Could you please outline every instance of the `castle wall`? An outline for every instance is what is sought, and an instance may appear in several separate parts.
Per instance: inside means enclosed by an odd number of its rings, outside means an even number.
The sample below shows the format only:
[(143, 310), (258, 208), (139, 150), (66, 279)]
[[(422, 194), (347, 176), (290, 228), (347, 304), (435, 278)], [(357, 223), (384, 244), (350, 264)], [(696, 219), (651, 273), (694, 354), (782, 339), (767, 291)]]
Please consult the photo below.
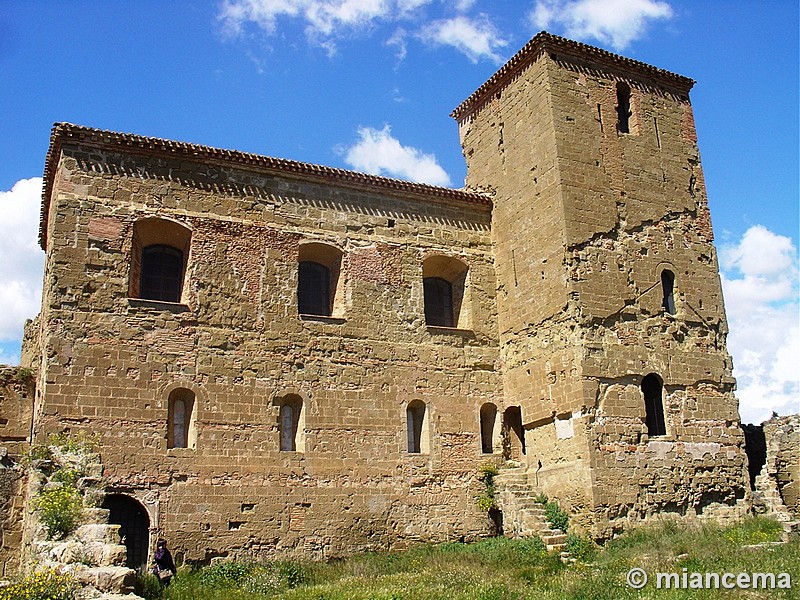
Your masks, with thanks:
[[(486, 532), (486, 518), (474, 505), (477, 467), (487, 459), (480, 452), (479, 407), (485, 402), (501, 403), (494, 274), (489, 235), (490, 213), (486, 206), (390, 195), (219, 166), (64, 146), (51, 200), (41, 343), (49, 360), (41, 396), (37, 435), (64, 428), (98, 434), (110, 489), (143, 497), (154, 526), (186, 560), (203, 560), (215, 555), (264, 556), (278, 552), (297, 552), (322, 557), (423, 539), (473, 538)], [(173, 220), (192, 231), (181, 304), (129, 299), (134, 222), (152, 216)], [(421, 261), (432, 254), (458, 258), (470, 267), (463, 300), (469, 328), (425, 327)], [(298, 317), (297, 270), (299, 247), (305, 242), (322, 242), (342, 250), (342, 262), (335, 317)], [(195, 392), (195, 448), (168, 448), (168, 396), (178, 386)], [(279, 400), (291, 393), (303, 399), (304, 451), (280, 452)], [(412, 399), (426, 402), (430, 452), (410, 455), (406, 443), (406, 407)]]

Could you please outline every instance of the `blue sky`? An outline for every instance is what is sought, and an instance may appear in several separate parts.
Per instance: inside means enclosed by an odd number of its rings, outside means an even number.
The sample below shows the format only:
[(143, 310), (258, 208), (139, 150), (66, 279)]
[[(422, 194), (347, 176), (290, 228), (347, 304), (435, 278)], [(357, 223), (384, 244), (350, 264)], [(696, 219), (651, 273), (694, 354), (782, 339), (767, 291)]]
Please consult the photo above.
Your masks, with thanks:
[(536, 33), (544, 28), (697, 79), (692, 95), (704, 171), (722, 265), (731, 332), (729, 343), (735, 361), (744, 420), (761, 420), (774, 409), (782, 413), (800, 411), (797, 280), (798, 210), (798, 5), (794, 0), (747, 1), (593, 0), (248, 0), (167, 2), (140, 0), (54, 2), (6, 0), (0, 9), (0, 289), (0, 363), (17, 361), (22, 322), (38, 311), (42, 253), (35, 249), (41, 174), (52, 122), (59, 121), (246, 151), (458, 187), (464, 182), (465, 168), (451, 111)]

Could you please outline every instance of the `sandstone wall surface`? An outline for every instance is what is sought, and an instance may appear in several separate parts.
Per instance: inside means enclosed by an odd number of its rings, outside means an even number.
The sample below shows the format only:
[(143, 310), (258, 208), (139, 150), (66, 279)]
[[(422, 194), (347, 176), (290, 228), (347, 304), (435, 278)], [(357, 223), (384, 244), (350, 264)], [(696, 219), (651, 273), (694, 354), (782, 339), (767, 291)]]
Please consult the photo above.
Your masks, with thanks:
[[(468, 185), (494, 190), (492, 234), (497, 248), (498, 314), (508, 403), (521, 405), (526, 429), (527, 463), (541, 488), (563, 500), (600, 538), (617, 530), (616, 520), (639, 520), (657, 512), (735, 516), (745, 510), (745, 461), (730, 361), (725, 345), (727, 331), (711, 225), (687, 87), (680, 86), (647, 69), (598, 63), (579, 55), (544, 53), (513, 77), (480, 108), (460, 122), (461, 141), (468, 164)], [(648, 438), (642, 381), (652, 373), (659, 380), (667, 432)], [(630, 109), (629, 132), (621, 133), (617, 127), (620, 83), (629, 90)], [(673, 310), (664, 310), (664, 271), (674, 275)]]
[(26, 480), (20, 461), (28, 451), (33, 397), (33, 373), (17, 366), (9, 366), (1, 365), (0, 370), (0, 576), (4, 577), (16, 573), (20, 568), (20, 554), (22, 538), (23, 504), (23, 491)]
[[(478, 410), (486, 401), (503, 405), (498, 363), (495, 287), (487, 208), (322, 185), (234, 168), (64, 146), (50, 208), (41, 344), (49, 358), (36, 434), (63, 429), (98, 433), (111, 490), (135, 495), (149, 510), (152, 531), (165, 536), (178, 554), (192, 561), (220, 555), (266, 556), (276, 552), (296, 552), (323, 557), (421, 539), (472, 538), (485, 532), (487, 519), (474, 506), (476, 468), (482, 463)], [(134, 224), (151, 216), (174, 221), (192, 232), (182, 300), (176, 304), (130, 298)], [(297, 303), (297, 265), (301, 244), (319, 242), (341, 250), (342, 261), (334, 317), (299, 317)], [(426, 327), (423, 306), (422, 265), (425, 258), (440, 255), (456, 258), (469, 266), (463, 299), (464, 328)], [(168, 448), (168, 397), (178, 387), (195, 393), (194, 447)], [(303, 399), (303, 451), (280, 452), (280, 402), (289, 395)], [(412, 399), (426, 402), (429, 452), (408, 453), (406, 409)]]

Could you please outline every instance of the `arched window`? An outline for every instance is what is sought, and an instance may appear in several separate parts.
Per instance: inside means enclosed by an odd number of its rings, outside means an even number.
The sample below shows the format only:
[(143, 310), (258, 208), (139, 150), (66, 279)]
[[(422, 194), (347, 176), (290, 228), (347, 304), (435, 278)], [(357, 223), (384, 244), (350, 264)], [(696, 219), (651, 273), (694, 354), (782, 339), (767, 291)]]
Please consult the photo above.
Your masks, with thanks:
[(289, 395), (280, 400), (279, 404), (280, 408), (279, 413), (280, 451), (291, 452), (304, 452), (304, 426), (303, 403), (301, 397), (294, 395)]
[(450, 327), (454, 327), (453, 304), (453, 297), (452, 284), (443, 278), (437, 277), (428, 277), (423, 279), (424, 291), (425, 314), (426, 324), (435, 326)]
[(489, 454), (494, 452), (494, 445), (496, 432), (495, 431), (497, 420), (497, 406), (492, 403), (484, 403), (480, 409), (480, 423), (481, 441), (482, 453)]
[(183, 283), (187, 267), (191, 238), (191, 231), (183, 225), (172, 220), (159, 218), (144, 218), (134, 223), (131, 247), (131, 256), (129, 280), (129, 297), (166, 302), (181, 302), (183, 293)]
[(340, 282), (341, 265), (343, 254), (338, 248), (324, 243), (311, 242), (300, 245), (298, 260), (298, 278), (297, 297), (299, 314), (329, 317), (341, 317), (343, 313), (342, 293), (336, 292)]
[(177, 388), (170, 393), (168, 403), (168, 448), (194, 448), (196, 443), (195, 421), (194, 414), (195, 396), (192, 391), (184, 388)]
[(617, 128), (620, 133), (630, 133), (630, 122), (631, 110), (630, 106), (631, 90), (629, 86), (623, 82), (617, 82), (616, 87), (617, 104), (616, 108), (618, 119), (617, 124)]
[(429, 453), (428, 419), (427, 412), (425, 403), (420, 400), (414, 400), (408, 404), (406, 412), (407, 420), (407, 449), (408, 453)]
[(644, 377), (641, 384), (641, 388), (644, 398), (646, 417), (646, 425), (649, 436), (661, 436), (666, 435), (666, 431), (662, 395), (662, 381), (657, 375), (652, 373)]
[(423, 286), (424, 308), (426, 324), (430, 326), (468, 328), (470, 319), (468, 307), (470, 303), (466, 302), (468, 274), (468, 266), (459, 259), (440, 255), (427, 257), (423, 262)]
[(663, 310), (670, 314), (676, 314), (676, 309), (674, 297), (674, 283), (675, 277), (673, 272), (665, 269), (661, 273), (662, 295), (663, 293), (662, 306)]
[(159, 244), (145, 247), (142, 251), (140, 298), (176, 303), (180, 301), (183, 272), (183, 253), (179, 250), (170, 246)]
[(332, 311), (330, 289), (330, 271), (326, 266), (312, 261), (304, 261), (299, 263), (298, 282), (298, 310), (300, 314), (330, 316)]

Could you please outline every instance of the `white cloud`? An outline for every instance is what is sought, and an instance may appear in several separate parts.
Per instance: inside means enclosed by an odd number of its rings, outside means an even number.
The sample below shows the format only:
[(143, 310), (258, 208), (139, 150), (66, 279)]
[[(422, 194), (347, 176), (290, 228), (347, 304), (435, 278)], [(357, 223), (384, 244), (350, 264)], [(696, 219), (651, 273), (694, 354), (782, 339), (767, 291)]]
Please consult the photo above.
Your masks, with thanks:
[(272, 35), (276, 32), (279, 19), (300, 19), (305, 25), (305, 32), (309, 40), (319, 44), (330, 52), (333, 45), (333, 39), (356, 30), (367, 28), (379, 21), (395, 21), (411, 18), (423, 7), (433, 0), (224, 0), (217, 18), (222, 22), (223, 31), (230, 35), (240, 35), (248, 25), (254, 25), (268, 35)]
[(531, 24), (538, 29), (547, 29), (560, 25), (567, 37), (584, 40), (592, 39), (611, 46), (618, 51), (624, 50), (631, 42), (643, 36), (649, 21), (672, 18), (672, 9), (667, 2), (656, 0), (538, 0), (530, 16)]
[(402, 28), (397, 28), (390, 38), (385, 41), (385, 45), (396, 48), (395, 55), (399, 62), (404, 60), (407, 55), (407, 45), (406, 40), (407, 34), (406, 30)]
[(342, 150), (346, 162), (355, 169), (367, 173), (392, 177), (441, 186), (450, 186), (450, 178), (437, 162), (434, 155), (426, 154), (415, 148), (401, 145), (399, 141), (391, 135), (390, 125), (385, 125), (381, 130), (362, 126), (358, 130), (359, 140), (352, 146)]
[(21, 341), (23, 326), (26, 319), (34, 317), (38, 313), (40, 305), (44, 255), (37, 243), (38, 237), (39, 214), (42, 191), (42, 178), (19, 180), (11, 190), (0, 192), (0, 277), (0, 341)]
[(497, 63), (502, 62), (502, 57), (497, 51), (508, 45), (507, 40), (503, 39), (498, 31), (485, 15), (481, 15), (477, 18), (471, 18), (461, 15), (453, 18), (435, 21), (424, 27), (419, 35), (422, 40), (430, 44), (452, 46), (467, 56), (471, 62), (476, 63), (483, 57)]
[[(380, 23), (407, 23), (407, 28), (398, 27), (384, 44), (395, 49), (398, 59), (402, 60), (407, 52), (408, 29), (414, 31), (425, 16), (424, 9), (434, 0), (223, 0), (218, 16), (223, 32), (232, 36), (241, 36), (249, 27), (254, 27), (268, 36), (276, 35), (280, 21), (296, 20), (302, 24), (308, 41), (325, 49), (329, 56), (337, 52), (337, 41), (358, 31), (370, 30)], [(476, 0), (457, 0), (445, 6), (459, 14), (455, 18), (434, 21), (422, 27), (416, 37), (424, 41), (438, 46), (451, 46), (463, 53), (473, 62), (486, 58), (499, 63), (501, 58), (497, 51), (508, 45), (485, 14), (471, 17), (464, 14), (473, 8)]]
[(729, 325), (728, 348), (734, 359), (734, 374), (737, 379), (741, 415), (744, 422), (761, 423), (775, 411), (781, 414), (800, 412), (800, 303), (798, 299), (798, 263), (797, 250), (790, 238), (777, 235), (760, 225), (755, 225), (747, 230), (738, 243), (723, 246), (720, 251), (723, 289)]

